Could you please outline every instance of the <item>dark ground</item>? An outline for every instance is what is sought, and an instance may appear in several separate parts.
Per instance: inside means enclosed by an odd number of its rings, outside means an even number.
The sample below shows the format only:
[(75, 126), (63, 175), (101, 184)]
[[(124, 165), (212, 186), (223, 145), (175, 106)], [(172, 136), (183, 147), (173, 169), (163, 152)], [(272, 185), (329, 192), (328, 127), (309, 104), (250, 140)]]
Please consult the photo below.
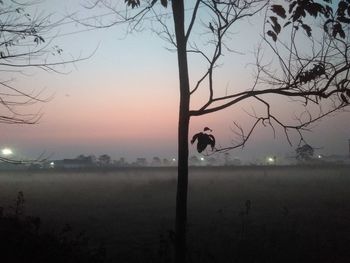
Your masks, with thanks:
[[(188, 224), (189, 240), (189, 262), (350, 262), (350, 175), (348, 166), (288, 167), (266, 167), (208, 168), (194, 168), (190, 171)], [(8, 207), (14, 204), (19, 190), (24, 192), (24, 212), (28, 215), (40, 216), (42, 223), (42, 231), (54, 231), (69, 223), (75, 233), (85, 230), (85, 235), (90, 238), (92, 244), (103, 244), (107, 251), (107, 262), (171, 262), (172, 248), (172, 233), (174, 222), (176, 179), (176, 168), (159, 168), (133, 169), (125, 169), (102, 171), (40, 171), (0, 172), (0, 205), (7, 211), (12, 210)]]

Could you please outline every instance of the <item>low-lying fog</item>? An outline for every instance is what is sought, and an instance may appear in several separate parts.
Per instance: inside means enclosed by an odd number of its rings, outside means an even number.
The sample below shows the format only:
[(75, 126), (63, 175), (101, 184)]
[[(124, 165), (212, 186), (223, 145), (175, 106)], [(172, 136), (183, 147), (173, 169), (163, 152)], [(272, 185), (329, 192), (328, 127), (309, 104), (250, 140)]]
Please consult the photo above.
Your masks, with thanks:
[[(319, 241), (312, 240), (317, 248), (330, 240), (334, 233), (337, 237), (337, 243), (349, 247), (350, 221), (350, 184), (349, 167), (344, 166), (334, 167), (280, 167), (198, 168), (190, 170), (188, 218), (189, 249), (205, 257), (210, 254), (218, 262), (227, 262), (226, 259), (234, 259), (238, 254), (231, 248), (242, 236), (256, 244), (271, 244), (270, 237), (280, 232), (297, 233), (296, 242), (300, 245), (310, 243), (310, 239), (316, 234)], [(9, 211), (14, 204), (18, 191), (23, 191), (25, 201), (24, 205), (26, 214), (40, 216), (46, 228), (58, 228), (67, 223), (78, 231), (85, 231), (88, 237), (104, 242), (110, 260), (128, 258), (128, 262), (136, 262), (139, 257), (149, 250), (151, 254), (158, 249), (160, 234), (167, 236), (168, 231), (173, 229), (175, 212), (176, 168), (124, 169), (112, 171), (91, 172), (87, 171), (44, 171), (0, 172), (0, 205)], [(277, 235), (276, 242), (281, 241)]]

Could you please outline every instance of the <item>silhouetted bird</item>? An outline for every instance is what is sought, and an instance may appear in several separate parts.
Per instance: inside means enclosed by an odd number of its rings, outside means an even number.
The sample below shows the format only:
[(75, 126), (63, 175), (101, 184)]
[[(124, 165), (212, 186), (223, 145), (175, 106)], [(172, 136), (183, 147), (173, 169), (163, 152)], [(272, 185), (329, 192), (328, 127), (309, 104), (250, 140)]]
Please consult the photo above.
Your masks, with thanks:
[[(203, 132), (199, 132), (192, 137), (191, 144), (193, 144), (197, 139), (198, 141), (197, 146), (197, 150), (200, 154), (203, 150), (205, 150), (208, 145), (210, 145), (212, 149), (213, 150), (214, 150), (215, 144), (215, 138), (213, 135), (204, 133)], [(212, 131), (212, 130), (205, 126), (204, 131)]]

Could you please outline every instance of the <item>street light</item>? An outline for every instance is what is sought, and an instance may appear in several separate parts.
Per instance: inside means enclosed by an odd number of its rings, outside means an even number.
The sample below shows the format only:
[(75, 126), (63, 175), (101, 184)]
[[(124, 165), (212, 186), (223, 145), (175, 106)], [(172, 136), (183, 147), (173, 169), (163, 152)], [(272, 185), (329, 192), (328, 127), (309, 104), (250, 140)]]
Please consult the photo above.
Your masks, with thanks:
[(267, 160), (268, 164), (274, 164), (276, 161), (276, 157), (268, 157)]
[(13, 151), (9, 148), (5, 148), (1, 150), (2, 155), (7, 156), (14, 154), (13, 153)]

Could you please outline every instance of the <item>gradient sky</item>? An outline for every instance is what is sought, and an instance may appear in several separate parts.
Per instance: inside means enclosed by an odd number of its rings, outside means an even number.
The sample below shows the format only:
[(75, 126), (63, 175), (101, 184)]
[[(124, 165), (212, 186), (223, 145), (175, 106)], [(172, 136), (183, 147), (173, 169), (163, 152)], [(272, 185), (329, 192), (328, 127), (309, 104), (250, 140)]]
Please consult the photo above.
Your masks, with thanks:
[[(88, 56), (96, 50), (92, 57), (88, 60), (58, 68), (64, 74), (50, 73), (38, 70), (29, 70), (30, 76), (17, 76), (15, 86), (27, 89), (45, 90), (44, 96), (54, 96), (50, 102), (30, 108), (31, 113), (39, 110), (44, 114), (39, 123), (35, 125), (1, 125), (1, 145), (13, 148), (18, 155), (24, 158), (34, 158), (43, 152), (53, 154), (53, 158), (70, 158), (82, 154), (110, 154), (115, 160), (125, 156), (130, 161), (138, 157), (162, 156), (169, 158), (176, 156), (176, 147), (178, 104), (179, 98), (176, 54), (167, 50), (168, 44), (145, 26), (146, 30), (125, 36), (125, 27), (121, 26), (66, 35), (63, 34), (85, 30), (82, 26), (75, 23), (63, 25), (53, 33), (59, 35), (52, 41), (63, 49), (65, 58), (70, 57)], [(251, 75), (253, 70), (248, 64), (254, 62), (253, 52), (259, 39), (257, 34), (262, 28), (258, 18), (234, 28), (230, 46), (245, 54), (227, 54), (218, 70), (217, 84), (219, 94), (227, 90), (246, 89), (252, 81)], [(350, 137), (349, 113), (344, 113), (319, 123), (311, 133), (305, 135), (308, 140), (321, 154), (346, 154), (348, 150), (347, 141)], [(260, 106), (252, 104), (248, 101), (227, 110), (199, 118), (192, 118), (190, 136), (207, 126), (211, 128), (221, 146), (229, 145), (235, 136), (231, 130), (234, 120), (248, 127), (252, 119), (244, 112)], [(282, 132), (278, 130), (275, 139), (270, 128), (260, 127), (254, 134), (244, 149), (238, 149), (231, 152), (232, 156), (248, 160), (253, 160), (270, 155), (293, 155), (298, 142), (297, 138), (293, 142), (293, 147), (288, 144)], [(74, 0), (70, 1), (47, 0), (36, 7), (46, 13), (54, 13), (53, 19), (64, 17), (67, 13), (78, 12), (76, 16), (80, 18), (92, 15), (80, 5), (83, 1)], [(193, 84), (203, 68), (201, 61), (190, 57), (190, 67)], [(289, 107), (288, 101), (276, 100), (276, 111), (287, 118), (293, 114)], [(205, 97), (205, 93), (200, 94), (193, 99), (192, 106), (196, 108)], [(101, 10), (94, 14), (105, 14), (107, 10)], [(195, 154), (194, 147), (190, 146), (191, 154)]]

